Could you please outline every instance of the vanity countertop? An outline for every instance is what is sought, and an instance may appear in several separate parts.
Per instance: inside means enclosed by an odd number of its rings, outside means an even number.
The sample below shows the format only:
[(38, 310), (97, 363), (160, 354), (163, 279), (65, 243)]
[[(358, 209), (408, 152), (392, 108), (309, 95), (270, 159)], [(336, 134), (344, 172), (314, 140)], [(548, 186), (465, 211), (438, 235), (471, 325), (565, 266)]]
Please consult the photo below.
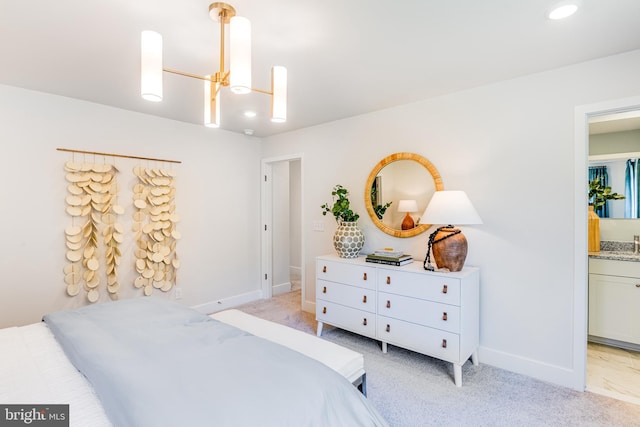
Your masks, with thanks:
[(599, 252), (588, 252), (589, 258), (598, 259), (603, 259), (623, 261), (640, 262), (640, 254), (636, 254), (631, 251), (612, 251), (602, 250)]
[(625, 261), (640, 262), (640, 253), (634, 253), (633, 250), (634, 245), (633, 242), (609, 241), (602, 240), (600, 247), (600, 252), (588, 252), (589, 258)]

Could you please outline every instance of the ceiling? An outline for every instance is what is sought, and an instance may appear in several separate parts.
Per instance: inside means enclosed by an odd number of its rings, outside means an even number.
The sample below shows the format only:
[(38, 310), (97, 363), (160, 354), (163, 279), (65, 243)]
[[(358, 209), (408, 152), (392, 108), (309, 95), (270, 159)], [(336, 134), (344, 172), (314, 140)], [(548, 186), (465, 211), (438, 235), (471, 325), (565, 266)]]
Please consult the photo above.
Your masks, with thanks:
[[(415, 0), (399, 2), (360, 0), (314, 2), (297, 0), (233, 0), (237, 14), (251, 19), (253, 40), (253, 86), (269, 90), (271, 65), (282, 65), (288, 68), (288, 122), (279, 124), (269, 122), (269, 96), (264, 94), (233, 95), (226, 89), (222, 95), (222, 128), (236, 133), (253, 128), (255, 136), (262, 137), (340, 119), (469, 88), (640, 48), (640, 0), (581, 0), (584, 6), (573, 16), (563, 21), (549, 21), (544, 14), (557, 0)], [(56, 94), (191, 123), (202, 123), (203, 84), (198, 80), (164, 73), (164, 100), (160, 103), (145, 102), (139, 95), (140, 31), (150, 28), (164, 35), (164, 67), (196, 74), (210, 74), (218, 70), (219, 28), (208, 16), (209, 0), (30, 0), (0, 0), (0, 49), (2, 56), (0, 83)], [(251, 120), (241, 114), (246, 109), (254, 109), (259, 115)]]

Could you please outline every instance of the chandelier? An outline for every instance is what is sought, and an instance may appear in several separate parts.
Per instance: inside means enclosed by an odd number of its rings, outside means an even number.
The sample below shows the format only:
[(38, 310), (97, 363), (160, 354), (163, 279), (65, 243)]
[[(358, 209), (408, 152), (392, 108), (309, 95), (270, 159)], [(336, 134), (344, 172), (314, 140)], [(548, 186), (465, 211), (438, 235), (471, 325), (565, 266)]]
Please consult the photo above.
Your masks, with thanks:
[[(234, 94), (246, 94), (253, 91), (271, 95), (271, 122), (285, 122), (287, 111), (287, 69), (281, 66), (273, 66), (271, 72), (271, 90), (253, 89), (251, 82), (251, 24), (247, 18), (236, 16), (236, 11), (230, 4), (216, 1), (209, 6), (209, 14), (212, 19), (220, 23), (220, 51), (219, 70), (215, 74), (203, 76), (165, 68), (162, 63), (162, 36), (154, 31), (143, 31), (141, 35), (141, 95), (143, 99), (156, 102), (163, 101), (163, 72), (171, 73), (202, 80), (204, 84), (204, 126), (220, 128), (220, 91), (222, 87), (229, 87)], [(225, 71), (225, 24), (229, 24), (229, 70)]]

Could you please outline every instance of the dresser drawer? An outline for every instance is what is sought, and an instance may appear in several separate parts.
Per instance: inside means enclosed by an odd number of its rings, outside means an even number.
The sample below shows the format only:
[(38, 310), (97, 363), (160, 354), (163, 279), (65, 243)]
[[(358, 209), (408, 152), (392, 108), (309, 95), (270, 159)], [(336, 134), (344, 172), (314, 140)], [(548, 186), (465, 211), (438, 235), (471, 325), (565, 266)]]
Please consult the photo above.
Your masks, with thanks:
[(316, 320), (322, 322), (330, 324), (368, 337), (375, 338), (376, 329), (375, 326), (375, 313), (359, 310), (319, 299), (316, 301)]
[(375, 288), (376, 268), (360, 264), (354, 264), (324, 260), (321, 259), (317, 261), (317, 269), (316, 276), (318, 280), (324, 280), (342, 283), (355, 286), (365, 287), (374, 290)]
[(406, 321), (455, 333), (460, 333), (460, 307), (446, 304), (412, 298), (399, 295), (384, 293), (380, 292), (378, 296), (378, 314), (384, 316)]
[(379, 316), (377, 324), (377, 337), (382, 341), (415, 351), (447, 361), (454, 363), (459, 363), (460, 355), (460, 337), (456, 334), (411, 323), (396, 319)]
[(370, 312), (375, 314), (376, 304), (376, 290), (353, 286), (322, 280), (318, 280), (316, 295), (323, 300), (340, 304)]
[(378, 291), (383, 292), (409, 296), (422, 299), (454, 305), (460, 305), (460, 279), (437, 275), (428, 275), (380, 268), (378, 272), (377, 285)]

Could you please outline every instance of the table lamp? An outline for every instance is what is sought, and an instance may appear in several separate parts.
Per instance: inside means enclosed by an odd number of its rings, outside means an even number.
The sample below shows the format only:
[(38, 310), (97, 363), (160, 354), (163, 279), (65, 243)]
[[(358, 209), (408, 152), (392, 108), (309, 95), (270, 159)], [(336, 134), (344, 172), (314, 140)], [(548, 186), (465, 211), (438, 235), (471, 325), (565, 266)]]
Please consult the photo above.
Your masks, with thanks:
[(440, 269), (447, 269), (452, 272), (459, 271), (463, 268), (467, 252), (467, 241), (461, 230), (450, 224), (468, 225), (473, 224), (483, 224), (481, 219), (464, 191), (443, 191), (435, 192), (420, 220), (421, 224), (449, 224), (438, 228), (430, 235), (427, 253), (424, 263), (424, 268), (428, 270), (435, 270), (430, 261), (430, 253), (432, 249), (436, 265)]
[(400, 200), (398, 203), (398, 212), (407, 212), (402, 222), (401, 226), (402, 230), (406, 230), (413, 229), (415, 225), (414, 221), (410, 214), (412, 212), (417, 212), (418, 210), (417, 204), (416, 200)]

